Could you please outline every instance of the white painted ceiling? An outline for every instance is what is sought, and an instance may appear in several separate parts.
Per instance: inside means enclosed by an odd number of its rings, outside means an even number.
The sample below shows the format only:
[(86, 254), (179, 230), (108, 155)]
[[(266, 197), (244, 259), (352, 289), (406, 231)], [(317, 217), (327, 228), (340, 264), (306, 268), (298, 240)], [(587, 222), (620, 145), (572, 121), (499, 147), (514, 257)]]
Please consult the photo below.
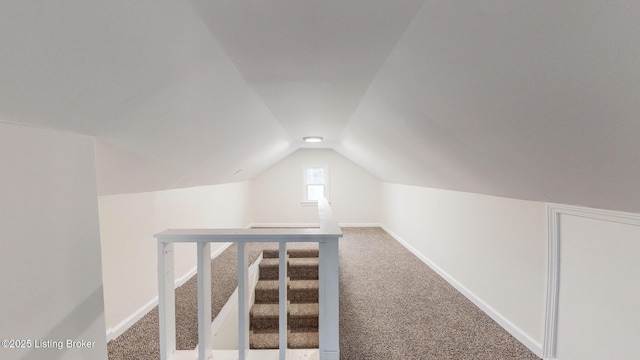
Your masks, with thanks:
[(214, 36), (243, 76), (247, 84), (254, 89), (282, 125), (297, 143), (303, 136), (319, 134), (332, 144), (336, 143), (369, 85), (422, 3), (422, 0), (371, 1), (317, 0), (225, 1), (191, 0)]
[(451, 0), (445, 1), (389, 0), (157, 1), (153, 0), (93, 2), (81, 0), (1, 0), (0, 5), (0, 121), (32, 125), (96, 136), (99, 190), (102, 195), (248, 180), (303, 145), (301, 136), (320, 135), (328, 139), (322, 146), (334, 149), (385, 181), (519, 198), (640, 212), (640, 2), (624, 1), (589, 2), (580, 0)]

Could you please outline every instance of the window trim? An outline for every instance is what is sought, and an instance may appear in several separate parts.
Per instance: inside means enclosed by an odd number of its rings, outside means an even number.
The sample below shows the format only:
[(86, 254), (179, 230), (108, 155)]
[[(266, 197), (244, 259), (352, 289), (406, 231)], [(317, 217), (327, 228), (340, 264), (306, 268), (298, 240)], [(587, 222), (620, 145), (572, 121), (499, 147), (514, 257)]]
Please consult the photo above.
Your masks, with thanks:
[(303, 164), (301, 172), (301, 184), (302, 184), (301, 188), (302, 194), (301, 199), (301, 204), (304, 206), (317, 206), (317, 200), (308, 200), (307, 195), (307, 169), (312, 168), (324, 168), (324, 181), (325, 179), (324, 188), (324, 193), (325, 197), (329, 202), (330, 190), (330, 180), (329, 166), (325, 164)]

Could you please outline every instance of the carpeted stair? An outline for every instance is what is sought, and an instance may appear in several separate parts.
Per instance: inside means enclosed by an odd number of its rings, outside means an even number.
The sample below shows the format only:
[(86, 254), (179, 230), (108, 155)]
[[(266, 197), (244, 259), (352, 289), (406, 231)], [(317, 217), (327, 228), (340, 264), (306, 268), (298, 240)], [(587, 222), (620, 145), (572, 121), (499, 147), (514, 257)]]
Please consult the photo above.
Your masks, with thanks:
[[(318, 249), (289, 249), (287, 258), (288, 262), (287, 278), (288, 288), (287, 292), (288, 298), (288, 348), (301, 349), (318, 348), (319, 344), (318, 335), (318, 315), (319, 311), (318, 302)], [(260, 277), (255, 289), (255, 303), (250, 312), (250, 349), (275, 349), (279, 348), (278, 335), (279, 320), (278, 315), (279, 307), (278, 303), (279, 299), (278, 279), (279, 269), (279, 251), (275, 250), (264, 250), (263, 259), (260, 264)]]

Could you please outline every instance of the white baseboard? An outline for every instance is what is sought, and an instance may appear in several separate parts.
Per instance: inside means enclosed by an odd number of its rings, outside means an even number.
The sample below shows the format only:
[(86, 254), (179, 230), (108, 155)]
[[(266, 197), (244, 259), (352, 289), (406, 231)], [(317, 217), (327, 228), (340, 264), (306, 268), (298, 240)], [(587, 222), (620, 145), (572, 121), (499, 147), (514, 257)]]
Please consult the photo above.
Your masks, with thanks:
[(248, 228), (315, 228), (319, 227), (319, 223), (253, 223), (248, 226)]
[(358, 228), (369, 227), (381, 227), (381, 224), (379, 223), (339, 223), (339, 226), (342, 227), (354, 227)]
[[(319, 223), (253, 223), (248, 226), (248, 228), (312, 228), (319, 227)], [(339, 223), (339, 227), (381, 227), (381, 223)]]
[[(106, 334), (107, 342), (116, 338), (122, 334), (143, 317), (156, 306), (158, 305), (158, 298), (157, 296), (137, 310), (115, 326), (107, 329)], [(197, 267), (195, 267), (175, 281), (175, 289), (188, 281), (192, 277), (197, 274)], [(230, 246), (233, 244), (231, 243), (223, 243), (215, 252), (211, 254), (211, 259), (214, 259)]]
[(427, 265), (450, 284), (471, 301), (503, 328), (529, 349), (536, 355), (542, 358), (543, 351), (542, 344), (536, 341), (506, 318), (499, 313), (494, 309), (437, 265), (430, 260), (407, 242), (388, 228), (382, 223), (380, 227)]

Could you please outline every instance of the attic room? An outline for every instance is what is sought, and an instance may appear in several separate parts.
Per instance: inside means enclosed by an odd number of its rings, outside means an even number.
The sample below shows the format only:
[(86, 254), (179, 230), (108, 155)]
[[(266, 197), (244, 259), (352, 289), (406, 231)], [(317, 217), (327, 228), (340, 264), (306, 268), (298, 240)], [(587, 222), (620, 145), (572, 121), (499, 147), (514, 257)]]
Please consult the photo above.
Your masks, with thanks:
[[(637, 347), (640, 293), (640, 213), (640, 67), (640, 3), (618, 0), (603, 2), (478, 0), (310, 1), (150, 1), (8, 0), (0, 3), (0, 216), (2, 227), (0, 327), (2, 359), (108, 359), (108, 345), (154, 308), (158, 301), (158, 247), (153, 235), (168, 229), (310, 226), (318, 222), (316, 206), (304, 203), (303, 169), (309, 166), (327, 169), (326, 195), (347, 244), (356, 232), (373, 244), (383, 236), (389, 249), (364, 245), (352, 253), (341, 246), (340, 283), (346, 287), (350, 269), (382, 275), (407, 266), (415, 288), (428, 277), (439, 280), (533, 359), (627, 359), (640, 357)], [(472, 335), (463, 348), (454, 346), (438, 356), (419, 349), (421, 345), (445, 346), (450, 333), (438, 338), (419, 333), (392, 340), (408, 349), (401, 353), (371, 344), (355, 356), (342, 316), (355, 314), (341, 309), (340, 358), (454, 358), (522, 358), (494, 353), (497, 339)], [(195, 245), (175, 247), (175, 281), (188, 281), (196, 264)], [(410, 261), (366, 269), (359, 265), (360, 255), (405, 254)], [(385, 297), (419, 305), (410, 287)], [(427, 316), (426, 310), (398, 320), (407, 322)], [(212, 244), (210, 252), (224, 254), (223, 244)], [(306, 136), (322, 136), (322, 143), (306, 143)], [(385, 335), (387, 323), (376, 328)]]

